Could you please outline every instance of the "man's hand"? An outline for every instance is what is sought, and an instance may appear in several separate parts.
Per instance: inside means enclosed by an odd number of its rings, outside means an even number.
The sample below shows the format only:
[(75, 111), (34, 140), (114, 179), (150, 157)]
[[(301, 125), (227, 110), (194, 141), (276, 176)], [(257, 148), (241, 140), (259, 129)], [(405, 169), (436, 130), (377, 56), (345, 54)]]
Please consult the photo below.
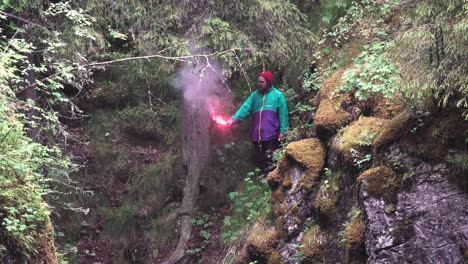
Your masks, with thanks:
[(278, 141), (282, 141), (284, 138), (284, 134), (280, 133), (278, 137)]
[(232, 119), (229, 119), (226, 123), (227, 126), (229, 127), (236, 122)]

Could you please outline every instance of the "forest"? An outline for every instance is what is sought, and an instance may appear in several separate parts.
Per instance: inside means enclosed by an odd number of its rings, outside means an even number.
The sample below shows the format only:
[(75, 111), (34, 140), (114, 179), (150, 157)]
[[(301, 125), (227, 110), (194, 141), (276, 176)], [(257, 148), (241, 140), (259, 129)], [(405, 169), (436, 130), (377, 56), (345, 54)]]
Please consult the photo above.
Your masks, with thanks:
[[(0, 263), (105, 263), (224, 263), (268, 264), (337, 263), (468, 263), (468, 46), (468, 4), (466, 0), (258, 0), (245, 1), (183, 0), (0, 0)], [(278, 119), (270, 113), (279, 113), (281, 128), (273, 140), (279, 145), (266, 154), (270, 165), (267, 172), (256, 163), (263, 129), (255, 124)], [(253, 110), (241, 123), (238, 109), (261, 93), (259, 118)], [(264, 98), (272, 90), (287, 103), (274, 110)], [(268, 92), (262, 92), (261, 80), (266, 81)]]

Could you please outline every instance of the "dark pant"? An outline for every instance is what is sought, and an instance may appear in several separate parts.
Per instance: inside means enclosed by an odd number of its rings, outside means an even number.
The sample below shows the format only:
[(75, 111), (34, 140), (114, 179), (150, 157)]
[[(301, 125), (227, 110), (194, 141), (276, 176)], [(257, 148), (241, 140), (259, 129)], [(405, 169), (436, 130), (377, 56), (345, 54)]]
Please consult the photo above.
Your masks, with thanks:
[(280, 145), (278, 140), (276, 138), (267, 141), (253, 142), (254, 148), (254, 155), (253, 159), (257, 167), (261, 169), (261, 174), (266, 174), (271, 171), (275, 168), (275, 164), (273, 161), (273, 152), (278, 149)]

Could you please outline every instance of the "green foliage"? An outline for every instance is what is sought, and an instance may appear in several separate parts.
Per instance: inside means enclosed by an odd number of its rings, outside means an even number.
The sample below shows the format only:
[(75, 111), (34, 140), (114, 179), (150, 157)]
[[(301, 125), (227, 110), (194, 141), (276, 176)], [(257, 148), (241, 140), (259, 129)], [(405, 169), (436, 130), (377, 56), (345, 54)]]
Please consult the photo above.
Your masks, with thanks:
[(25, 135), (23, 125), (16, 110), (11, 90), (5, 86), (5, 79), (0, 79), (0, 149), (2, 153), (0, 157), (0, 217), (1, 227), (18, 248), (28, 254), (35, 254), (36, 237), (49, 215), (49, 210), (42, 197), (50, 191), (43, 176), (47, 171), (53, 176), (67, 170), (69, 162), (58, 149), (45, 146), (34, 142)]
[(317, 80), (317, 74), (316, 72), (312, 72), (306, 69), (303, 71), (302, 80), (302, 85), (305, 92), (310, 92), (311, 90), (316, 91), (319, 89), (318, 83)]
[(423, 128), (424, 128), (425, 124), (425, 121), (427, 121), (427, 119), (431, 114), (430, 112), (418, 110), (418, 111), (415, 112), (416, 117), (416, 121), (414, 126), (411, 129), (410, 127), (410, 132), (413, 134), (415, 134)]
[[(270, 189), (265, 181), (256, 182), (249, 177), (244, 179), (245, 186), (240, 192), (232, 192), (228, 195), (234, 206), (231, 216), (225, 216), (221, 237), (224, 243), (229, 243), (234, 241), (241, 236), (248, 226), (254, 223), (259, 217), (259, 216), (268, 214), (271, 210), (269, 201), (270, 195)], [(253, 171), (252, 174), (256, 174)]]
[(339, 241), (340, 246), (344, 247), (342, 248), (346, 247), (347, 241), (347, 235), (350, 224), (352, 223), (355, 218), (361, 217), (361, 212), (359, 208), (355, 208), (351, 209), (347, 216), (348, 217), (348, 221), (344, 223), (343, 223), (341, 232), (340, 230), (338, 234), (340, 240)]
[(331, 186), (330, 181), (334, 180), (333, 174), (332, 170), (328, 168), (324, 168), (324, 178), (325, 178), (323, 182), (322, 186), (324, 190), (328, 190)]
[[(59, 44), (59, 38), (51, 37), (49, 41), (45, 42), (38, 41), (34, 36), (22, 28), (18, 28), (14, 21), (8, 21), (8, 17), (0, 16), (3, 25), (7, 25), (0, 30), (0, 47), (2, 54), (0, 61), (0, 152), (0, 220), (2, 233), (6, 234), (8, 240), (12, 242), (13, 250), (21, 252), (32, 257), (36, 255), (40, 244), (39, 235), (48, 236), (53, 234), (42, 234), (47, 231), (43, 227), (49, 218), (50, 210), (43, 200), (43, 196), (51, 193), (44, 175), (51, 181), (63, 179), (68, 173), (70, 162), (67, 158), (63, 156), (60, 150), (52, 145), (46, 146), (33, 141), (24, 133), (36, 128), (47, 136), (56, 134), (58, 130), (58, 116), (53, 107), (68, 101), (62, 94), (60, 90), (65, 82), (72, 80), (70, 61), (62, 60), (57, 56), (63, 45)], [(18, 12), (30, 8), (39, 8), (35, 1), (3, 1), (1, 8), (9, 11)], [(32, 85), (45, 102), (49, 105), (44, 109), (36, 97), (21, 101), (15, 94), (28, 88), (27, 85)], [(34, 64), (30, 59), (32, 53), (39, 54), (44, 64)], [(24, 115), (28, 111), (35, 111), (36, 116), (32, 117)], [(37, 78), (31, 84), (28, 78), (33, 73)], [(47, 79), (40, 79), (51, 72), (56, 72)], [(9, 35), (11, 31), (16, 32), (13, 36)], [(24, 36), (30, 36), (28, 40), (23, 39)]]
[(351, 148), (350, 153), (355, 166), (362, 170), (368, 166), (370, 161), (372, 161), (372, 154), (368, 153), (365, 153), (361, 151)]
[[(372, 14), (379, 14), (387, 12), (389, 7), (389, 3), (382, 3), (372, 0), (363, 0), (359, 1), (351, 1), (344, 15), (339, 17), (338, 21), (334, 25), (331, 30), (325, 29), (323, 33), (324, 38), (319, 42), (325, 42), (329, 40), (333, 42), (335, 47), (341, 46), (343, 42), (349, 39), (353, 29), (359, 21), (361, 19)], [(340, 1), (338, 4), (338, 10), (342, 10), (349, 4)], [(324, 18), (328, 20), (328, 17), (324, 17)], [(336, 15), (335, 19), (338, 17)], [(340, 12), (336, 12), (339, 14)]]
[(107, 236), (114, 239), (118, 239), (123, 242), (127, 244), (135, 238), (136, 233), (137, 223), (135, 218), (133, 214), (133, 206), (129, 201), (125, 201), (122, 205), (116, 208), (101, 208), (100, 211), (103, 216), (105, 221), (104, 227), (104, 231)]
[(119, 123), (123, 124), (122, 127), (124, 131), (138, 137), (152, 139), (168, 145), (175, 145), (179, 140), (179, 136), (175, 127), (174, 130), (167, 129), (173, 125), (173, 124), (178, 123), (178, 117), (177, 106), (171, 105), (166, 105), (156, 108), (150, 108), (145, 104), (141, 103), (134, 107), (127, 107), (119, 111)]
[(159, 1), (140, 1), (121, 2), (89, 0), (86, 5), (94, 16), (98, 18), (97, 24), (103, 32), (109, 27), (130, 36), (125, 44), (139, 53), (148, 54), (159, 52), (167, 56), (185, 56), (189, 54), (203, 54), (219, 52), (215, 59), (222, 63), (226, 76), (236, 71), (244, 73), (261, 65), (272, 63), (276, 65), (283, 65), (289, 60), (296, 61), (307, 53), (307, 49), (313, 40), (313, 34), (305, 28), (306, 16), (298, 10), (297, 6), (289, 2), (277, 0), (234, 2), (221, 2), (205, 1), (201, 3), (184, 2), (178, 3), (169, 0)]
[[(103, 73), (98, 75), (96, 78), (98, 80), (96, 89), (93, 90), (90, 99), (95, 102), (95, 106), (100, 107), (116, 107), (135, 106), (144, 102), (149, 109), (155, 110), (159, 107), (167, 107), (177, 105), (177, 93), (171, 84), (172, 76), (174, 69), (169, 63), (155, 60), (143, 60), (139, 61), (128, 62), (124, 65), (120, 67), (110, 67)], [(107, 59), (115, 59), (113, 58), (104, 58)]]
[(370, 46), (365, 46), (363, 51), (355, 60), (354, 67), (347, 71), (343, 74), (344, 84), (338, 89), (345, 91), (352, 91), (356, 89), (356, 97), (361, 100), (365, 100), (374, 94), (382, 95), (387, 98), (390, 98), (394, 96), (398, 89), (398, 81), (399, 79), (397, 70), (394, 64), (388, 58), (385, 54), (387, 47), (387, 43), (375, 43)]
[(0, 3), (0, 10), (7, 10), (11, 9), (16, 12), (20, 12), (23, 11), (28, 8), (31, 4), (32, 3), (27, 3), (32, 1), (24, 0), (2, 0)]
[(441, 108), (449, 106), (455, 106), (461, 109), (464, 117), (468, 120), (468, 67), (466, 63), (467, 57), (466, 48), (468, 44), (468, 19), (468, 4), (464, 0), (444, 1), (422, 0), (424, 1), (415, 1), (415, 8), (407, 10), (406, 21), (410, 24), (410, 29), (396, 38), (392, 46), (392, 54), (398, 61), (403, 80), (402, 85), (402, 92), (406, 101), (408, 101), (410, 106), (417, 110), (427, 109), (428, 105), (437, 106)]
[[(209, 191), (200, 193), (199, 206), (203, 209), (208, 209), (212, 207), (219, 207), (229, 202), (229, 198), (225, 195), (234, 190), (242, 180), (247, 172), (253, 168), (253, 166), (248, 158), (251, 152), (251, 142), (245, 141), (232, 141), (232, 142), (215, 147), (212, 152), (210, 161), (204, 173), (205, 177), (201, 178), (201, 185)], [(212, 136), (212, 142), (219, 139), (217, 134)], [(226, 138), (221, 138), (220, 140), (226, 140)], [(225, 135), (219, 135), (221, 137), (225, 137)]]
[(152, 244), (160, 247), (167, 246), (174, 247), (177, 245), (177, 241), (178, 237), (176, 232), (177, 226), (177, 221), (171, 218), (176, 216), (176, 210), (173, 208), (169, 208), (167, 207), (162, 210), (160, 210), (156, 216), (151, 219), (150, 225), (146, 234), (146, 238), (150, 240)]
[(329, 0), (320, 1), (318, 8), (314, 6), (314, 8), (310, 12), (308, 26), (313, 32), (317, 31), (320, 28), (330, 28), (337, 23), (338, 19), (345, 15), (347, 10), (350, 6), (353, 1), (351, 0), (341, 0), (335, 1)]
[(194, 229), (199, 229), (198, 235), (203, 239), (203, 243), (201, 245), (197, 247), (191, 248), (185, 250), (186, 254), (192, 255), (196, 255), (200, 253), (205, 249), (206, 249), (208, 245), (214, 242), (212, 239), (212, 235), (209, 230), (209, 228), (213, 226), (214, 222), (219, 216), (218, 214), (208, 215), (210, 214), (203, 213), (200, 215), (192, 220), (192, 225), (196, 228)]
[(176, 177), (177, 164), (178, 160), (177, 155), (169, 153), (160, 158), (158, 163), (155, 164), (134, 175), (131, 182), (131, 194), (135, 197), (136, 203), (142, 207), (147, 207), (160, 208), (164, 201), (177, 186), (174, 186), (174, 180)]
[(460, 154), (454, 154), (449, 156), (447, 160), (450, 165), (455, 166), (461, 168), (463, 172), (464, 172), (468, 171), (468, 154), (458, 153)]
[[(292, 248), (295, 250), (295, 254), (287, 260), (294, 261), (302, 262), (305, 258), (304, 253), (300, 250), (305, 247), (307, 246), (303, 244), (291, 244)], [(307, 232), (306, 230), (305, 232)]]

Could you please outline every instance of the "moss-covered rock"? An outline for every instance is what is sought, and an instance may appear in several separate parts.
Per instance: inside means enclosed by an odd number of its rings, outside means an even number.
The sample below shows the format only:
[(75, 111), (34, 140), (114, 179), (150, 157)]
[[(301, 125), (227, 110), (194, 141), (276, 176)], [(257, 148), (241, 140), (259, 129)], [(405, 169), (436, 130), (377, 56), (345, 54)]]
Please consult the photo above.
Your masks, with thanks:
[(325, 160), (325, 149), (318, 139), (312, 138), (290, 143), (285, 150), (285, 154), (279, 161), (276, 169), (269, 173), (267, 177), (267, 180), (272, 189), (271, 198), (270, 198), (276, 218), (282, 216), (287, 210), (282, 207), (284, 207), (285, 195), (286, 190), (292, 188), (294, 184), (290, 174), (291, 167), (293, 162), (299, 163), (306, 170), (299, 181), (299, 184), (296, 188), (307, 190), (311, 188), (315, 184), (320, 172), (323, 168)]
[(248, 258), (250, 260), (256, 260), (262, 262), (270, 263), (274, 264), (280, 262), (274, 262), (278, 257), (276, 253), (275, 249), (278, 244), (278, 234), (273, 227), (269, 228), (262, 223), (256, 223), (246, 240), (245, 248), (247, 252)]
[(340, 108), (335, 106), (332, 101), (328, 100), (323, 100), (320, 104), (315, 117), (314, 122), (318, 129), (329, 130), (335, 130), (346, 125), (351, 119), (351, 115)]
[(398, 101), (398, 99), (394, 98), (393, 99), (389, 99), (382, 97), (377, 102), (376, 106), (373, 110), (373, 116), (380, 118), (387, 119), (391, 119), (405, 112), (405, 107), (402, 101)]
[(393, 118), (387, 123), (383, 126), (381, 131), (374, 140), (374, 148), (379, 149), (387, 144), (392, 142), (399, 138), (403, 134), (405, 129), (409, 130), (408, 126), (411, 116), (408, 111), (404, 111)]
[(346, 100), (347, 96), (345, 95), (340, 95), (335, 92), (337, 87), (341, 86), (342, 82), (342, 76), (344, 69), (335, 72), (329, 79), (325, 81), (319, 92), (320, 103), (317, 110), (315, 117), (314, 122), (317, 127), (317, 129), (327, 131), (332, 131), (344, 126), (350, 121), (351, 115), (342, 109), (341, 108), (341, 104)]
[[(21, 263), (44, 264), (57, 264), (59, 263), (56, 250), (54, 236), (54, 230), (50, 218), (49, 217), (41, 224), (36, 226), (36, 231), (32, 237), (30, 237), (29, 245), (25, 244), (21, 245), (14, 241), (2, 230), (0, 230), (0, 263)], [(29, 246), (29, 248), (25, 247), (23, 246)]]
[(280, 264), (282, 263), (282, 259), (281, 255), (278, 251), (274, 251), (270, 256), (267, 262), (267, 264)]
[(383, 127), (387, 121), (386, 119), (382, 119), (371, 117), (362, 117), (362, 118), (354, 122), (348, 127), (344, 130), (339, 140), (338, 148), (347, 160), (351, 157), (351, 149), (360, 150), (367, 148), (373, 145), (376, 137), (381, 132)]
[(279, 185), (283, 185), (284, 178), (288, 175), (289, 175), (290, 163), (290, 162), (286, 156), (282, 156), (278, 162), (276, 168), (267, 175), (267, 181), (270, 186), (274, 189), (276, 189)]
[(326, 182), (328, 183), (323, 183), (314, 201), (314, 206), (318, 211), (320, 213), (326, 216), (327, 220), (331, 222), (336, 222), (338, 213), (336, 205), (338, 201), (339, 195), (339, 188), (334, 182), (330, 183)]
[(392, 169), (384, 166), (381, 166), (367, 170), (360, 175), (357, 179), (357, 181), (362, 183), (364, 190), (374, 197), (379, 198), (383, 198), (385, 202), (390, 203), (395, 203), (395, 193), (398, 186), (396, 176)]
[(345, 257), (345, 263), (366, 263), (367, 258), (365, 248), (365, 225), (363, 220), (361, 216), (353, 218), (347, 230), (346, 237), (347, 244), (346, 242)]
[(38, 256), (38, 261), (34, 263), (36, 263), (53, 264), (58, 263), (56, 248), (54, 242), (54, 230), (51, 222), (49, 218), (44, 224), (44, 228), (39, 235), (39, 245), (41, 245), (41, 247)]
[(302, 188), (308, 189), (312, 187), (316, 181), (318, 177), (320, 172), (323, 168), (325, 159), (325, 150), (319, 139), (312, 138), (290, 143), (285, 150), (285, 155), (289, 157), (299, 163), (305, 167), (305, 172), (300, 181), (300, 184)]
[(309, 205), (305, 204), (303, 199), (298, 199), (298, 197), (304, 197), (310, 194), (311, 188), (315, 186), (318, 181), (319, 173), (323, 168), (325, 160), (325, 149), (318, 139), (312, 138), (290, 143), (285, 149), (284, 154), (279, 161), (276, 169), (267, 175), (267, 180), (272, 189), (270, 198), (275, 218), (275, 227), (278, 237), (290, 237), (298, 234), (305, 220), (310, 211)]
[(299, 248), (301, 254), (303, 258), (301, 262), (306, 264), (319, 263), (323, 263), (324, 251), (326, 244), (326, 238), (324, 234), (318, 226), (314, 226), (307, 231), (304, 235), (301, 241), (300, 250)]

